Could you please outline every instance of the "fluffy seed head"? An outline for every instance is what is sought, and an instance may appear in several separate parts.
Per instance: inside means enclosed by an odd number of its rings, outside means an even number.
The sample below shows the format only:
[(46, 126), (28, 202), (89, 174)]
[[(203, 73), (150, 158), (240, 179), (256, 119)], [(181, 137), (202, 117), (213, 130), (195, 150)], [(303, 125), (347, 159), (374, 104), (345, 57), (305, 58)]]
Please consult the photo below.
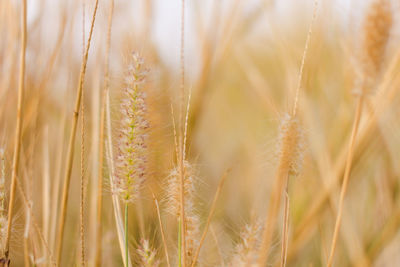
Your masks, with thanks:
[(235, 267), (240, 267), (255, 266), (257, 259), (258, 254), (257, 252), (260, 245), (260, 239), (262, 231), (262, 224), (258, 219), (254, 224), (246, 224), (240, 235), (240, 242), (236, 245), (232, 261), (228, 266)]
[[(167, 187), (166, 191), (167, 193), (166, 200), (167, 204), (167, 208), (170, 213), (178, 218), (180, 217), (180, 179), (179, 167), (175, 167), (171, 172), (167, 179)], [(193, 210), (193, 200), (195, 193), (195, 182), (196, 178), (194, 169), (192, 165), (188, 162), (184, 160), (184, 190), (185, 206), (185, 210)]]
[(300, 124), (297, 118), (289, 114), (285, 114), (281, 122), (279, 132), (278, 151), (280, 160), (284, 161), (284, 162), (288, 169), (290, 175), (297, 175), (301, 170), (302, 165), (303, 161), (305, 148), (303, 132), (301, 128)]
[(192, 207), (192, 209), (189, 209), (185, 210), (185, 217), (186, 223), (185, 221), (186, 237), (186, 255), (187, 253), (186, 259), (188, 263), (187, 265), (192, 265), (193, 261), (194, 254), (196, 249), (199, 244), (199, 237), (200, 221), (199, 217), (196, 215)]
[[(192, 263), (195, 251), (198, 245), (200, 224), (199, 216), (196, 213), (194, 205), (195, 189), (197, 178), (195, 174), (195, 168), (188, 162), (184, 160), (184, 188), (185, 222), (184, 229), (185, 227), (186, 245), (186, 262), (189, 267)], [(181, 207), (180, 196), (180, 187), (181, 177), (179, 172), (179, 168), (175, 167), (171, 172), (167, 180), (166, 193), (167, 191), (166, 202), (167, 209), (175, 218), (180, 218)]]
[(138, 195), (146, 174), (147, 164), (147, 144), (149, 124), (147, 118), (147, 106), (145, 100), (145, 95), (142, 88), (146, 76), (147, 70), (143, 68), (143, 59), (136, 54), (132, 54), (132, 64), (128, 68), (128, 74), (126, 78), (126, 86), (122, 103), (120, 108), (121, 112), (121, 125), (119, 130), (118, 143), (118, 153), (116, 159), (116, 173), (115, 186), (116, 192), (124, 202), (131, 202), (135, 200)]
[(156, 258), (157, 255), (156, 250), (152, 249), (148, 240), (146, 239), (142, 239), (140, 243), (140, 247), (137, 250), (138, 256), (139, 254), (139, 259), (138, 266), (143, 267), (157, 267), (159, 266), (159, 262)]
[(390, 34), (391, 27), (393, 22), (390, 1), (386, 0), (373, 0), (369, 6), (363, 23), (362, 40), (360, 52), (361, 53), (360, 58), (361, 71), (359, 79), (359, 93), (366, 93), (372, 90), (381, 71), (381, 67), (384, 60), (385, 50)]

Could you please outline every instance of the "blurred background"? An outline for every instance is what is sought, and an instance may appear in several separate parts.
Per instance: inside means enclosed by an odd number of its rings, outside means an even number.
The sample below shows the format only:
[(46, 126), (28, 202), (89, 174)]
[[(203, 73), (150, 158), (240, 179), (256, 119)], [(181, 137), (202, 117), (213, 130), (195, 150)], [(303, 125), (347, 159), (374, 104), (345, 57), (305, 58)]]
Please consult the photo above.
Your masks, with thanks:
[[(313, 14), (314, 0), (187, 0), (185, 7), (185, 40), (186, 100), (191, 95), (188, 135), (188, 159), (196, 168), (198, 177), (196, 209), (204, 225), (219, 179), (226, 169), (231, 168), (201, 253), (201, 266), (228, 266), (243, 227), (265, 217), (276, 167), (278, 131), (281, 119), (292, 107), (306, 38)], [(352, 93), (356, 68), (356, 54), (362, 31), (360, 27), (368, 1), (319, 1), (300, 93), (299, 114), (305, 137), (304, 163), (299, 175), (289, 183), (290, 207), (288, 266), (325, 266), (331, 240), (339, 191), (355, 105)], [(95, 0), (58, 1), (46, 0), (28, 0), (28, 33), (20, 179), (28, 197), (32, 201), (35, 216), (51, 248), (54, 243), (59, 201), (74, 102), (82, 55), (82, 14), (85, 9), (85, 35), (87, 39)], [(171, 255), (176, 255), (176, 222), (167, 211), (164, 203), (166, 178), (175, 164), (175, 154), (171, 107), (178, 111), (180, 96), (180, 24), (181, 0), (148, 0), (126, 1), (115, 0), (110, 47), (110, 86), (113, 135), (119, 124), (118, 114), (130, 52), (137, 51), (143, 56), (150, 71), (146, 83), (150, 116), (150, 171), (140, 213), (134, 207), (130, 213), (132, 257), (141, 238), (148, 238), (159, 254), (161, 266), (165, 266), (157, 219), (149, 187), (161, 201), (161, 211)], [(386, 82), (369, 99), (361, 125), (337, 251), (336, 266), (398, 266), (400, 262), (400, 204), (399, 195), (400, 109), (398, 52), (400, 2), (392, 1), (394, 24), (390, 38), (382, 76)], [(93, 262), (94, 221), (96, 210), (99, 118), (104, 77), (105, 53), (110, 0), (100, 0), (89, 55), (84, 92), (86, 135), (85, 143), (87, 250), (88, 263)], [(15, 130), (20, 40), (20, 0), (1, 0), (0, 7), (0, 145), (6, 152), (6, 185), (9, 180)], [(78, 131), (76, 143), (63, 256), (64, 266), (75, 266), (79, 255), (79, 157), (80, 135)], [(122, 266), (114, 222), (108, 174), (105, 166), (103, 249), (103, 266)], [(15, 266), (23, 266), (22, 236), (26, 225), (26, 213), (22, 201), (18, 199), (11, 251)], [(30, 255), (33, 263), (44, 266), (43, 249), (35, 232), (31, 230)], [(279, 264), (280, 239), (276, 236), (268, 267)], [(46, 204), (44, 189), (55, 201)], [(50, 181), (49, 187), (44, 187), (44, 180)]]

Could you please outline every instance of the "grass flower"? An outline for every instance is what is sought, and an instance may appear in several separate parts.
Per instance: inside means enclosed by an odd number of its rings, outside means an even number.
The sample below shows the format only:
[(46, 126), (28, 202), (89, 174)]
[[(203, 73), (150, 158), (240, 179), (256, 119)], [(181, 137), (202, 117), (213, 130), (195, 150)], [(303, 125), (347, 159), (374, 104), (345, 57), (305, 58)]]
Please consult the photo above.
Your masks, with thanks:
[(142, 91), (147, 71), (143, 66), (143, 59), (135, 52), (132, 56), (132, 62), (128, 68), (128, 74), (126, 78), (126, 86), (122, 103), (120, 108), (121, 112), (121, 124), (118, 137), (118, 152), (116, 160), (116, 175), (115, 184), (116, 192), (120, 197), (123, 202), (133, 202), (138, 196), (146, 175), (147, 163), (147, 142), (148, 136), (147, 132), (149, 125), (147, 118), (147, 108), (145, 100), (145, 93)]
[(157, 254), (155, 250), (151, 248), (149, 241), (147, 239), (143, 239), (140, 243), (140, 247), (136, 250), (139, 256), (138, 266), (143, 267), (157, 267), (159, 266), (159, 262), (156, 257), (157, 257)]
[[(118, 139), (118, 153), (116, 159), (116, 175), (113, 188), (125, 205), (125, 259), (128, 259), (128, 205), (136, 200), (138, 197), (145, 178), (147, 166), (147, 140), (148, 136), (147, 132), (149, 125), (146, 117), (147, 113), (147, 109), (143, 87), (147, 71), (143, 66), (143, 60), (137, 53), (132, 53), (132, 61), (128, 68), (128, 74), (126, 78), (126, 85), (124, 93), (124, 98), (121, 105), (121, 124)], [(126, 266), (128, 266), (128, 260), (126, 260)]]

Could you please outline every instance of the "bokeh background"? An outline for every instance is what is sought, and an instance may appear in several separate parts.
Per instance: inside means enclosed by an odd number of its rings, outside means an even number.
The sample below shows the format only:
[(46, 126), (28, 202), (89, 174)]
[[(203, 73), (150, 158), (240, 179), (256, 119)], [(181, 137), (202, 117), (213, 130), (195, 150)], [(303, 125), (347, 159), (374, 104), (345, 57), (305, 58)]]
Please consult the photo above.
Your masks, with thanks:
[[(220, 177), (226, 169), (231, 168), (201, 254), (201, 266), (220, 266), (229, 263), (243, 227), (265, 217), (277, 162), (277, 143), (281, 118), (292, 108), (305, 42), (313, 13), (314, 1), (302, 0), (262, 1), (226, 0), (187, 0), (185, 12), (185, 44), (186, 96), (191, 95), (188, 138), (188, 159), (196, 168), (198, 176), (196, 208), (203, 226)], [(299, 103), (299, 114), (306, 139), (303, 166), (299, 176), (289, 181), (290, 214), (288, 266), (325, 266), (333, 229), (336, 208), (355, 104), (352, 92), (357, 67), (356, 56), (361, 34), (360, 26), (368, 1), (340, 1), (319, 1), (305, 67)], [(85, 35), (87, 39), (94, 5), (92, 0), (77, 1), (28, 0), (28, 30), (24, 111), (20, 180), (28, 197), (32, 201), (35, 217), (52, 249), (54, 243), (60, 193), (65, 165), (66, 150), (82, 53), (82, 8), (85, 10)], [(171, 104), (178, 110), (180, 98), (180, 22), (181, 2), (177, 0), (154, 0), (116, 1), (113, 18), (110, 57), (111, 106), (113, 133), (118, 126), (118, 112), (130, 53), (135, 50), (142, 55), (150, 71), (146, 83), (150, 115), (150, 172), (141, 201), (143, 208), (130, 210), (132, 258), (140, 238), (148, 238), (157, 251), (163, 267), (165, 263), (157, 219), (149, 187), (161, 201), (161, 209), (171, 255), (176, 255), (176, 222), (167, 211), (164, 203), (166, 179), (175, 162)], [(400, 262), (399, 154), (400, 150), (399, 95), (399, 1), (392, 1), (394, 22), (381, 79), (383, 84), (370, 97), (362, 120), (337, 251), (336, 266), (398, 266)], [(92, 263), (98, 171), (98, 138), (101, 91), (104, 85), (104, 72), (107, 23), (110, 8), (108, 0), (100, 0), (90, 51), (84, 90), (86, 139), (85, 144), (87, 249), (88, 262)], [(2, 0), (0, 6), (0, 145), (6, 152), (6, 184), (10, 181), (13, 141), (15, 131), (20, 39), (20, 1)], [(74, 266), (79, 256), (79, 152), (75, 153), (63, 256), (64, 266)], [(122, 266), (112, 211), (111, 193), (106, 170), (104, 196), (103, 266)], [(27, 224), (24, 204), (18, 199), (11, 251), (15, 266), (23, 266), (22, 237)], [(37, 266), (44, 265), (43, 248), (35, 232), (30, 230), (30, 256)], [(280, 240), (276, 235), (269, 266), (274, 266), (279, 262)], [(79, 151), (80, 135), (78, 131), (75, 150)]]

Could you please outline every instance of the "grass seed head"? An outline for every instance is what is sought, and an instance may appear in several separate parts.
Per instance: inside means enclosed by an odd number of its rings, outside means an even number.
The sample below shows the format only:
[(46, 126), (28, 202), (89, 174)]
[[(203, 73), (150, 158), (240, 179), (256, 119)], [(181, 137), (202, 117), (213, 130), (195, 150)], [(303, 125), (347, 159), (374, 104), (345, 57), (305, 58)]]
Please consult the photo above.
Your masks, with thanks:
[(282, 119), (280, 126), (279, 131), (278, 152), (280, 160), (284, 161), (286, 167), (287, 166), (290, 175), (298, 175), (301, 170), (303, 162), (305, 148), (303, 131), (297, 118), (289, 114), (285, 114)]
[(128, 69), (128, 74), (126, 78), (126, 85), (124, 97), (120, 108), (121, 112), (121, 125), (118, 138), (118, 153), (116, 159), (116, 175), (115, 184), (116, 192), (124, 202), (132, 202), (137, 198), (141, 187), (145, 178), (147, 166), (147, 144), (149, 124), (147, 118), (147, 106), (145, 100), (145, 94), (142, 90), (146, 75), (147, 70), (143, 68), (143, 59), (134, 53), (132, 56), (132, 62)]
[[(167, 184), (166, 188), (167, 196), (166, 195), (167, 208), (170, 213), (178, 218), (180, 217), (180, 177), (179, 168), (177, 167), (170, 172), (170, 174), (167, 179)], [(193, 200), (195, 193), (195, 181), (197, 180), (193, 166), (188, 162), (184, 160), (184, 188), (185, 206), (185, 210), (193, 210)]]
[(156, 257), (157, 257), (156, 249), (155, 251), (150, 245), (149, 241), (146, 239), (142, 239), (140, 243), (140, 247), (136, 250), (139, 256), (139, 261), (138, 266), (143, 267), (157, 267), (159, 266), (159, 262)]
[(259, 248), (260, 244), (260, 239), (262, 232), (262, 226), (261, 221), (257, 220), (254, 223), (246, 225), (240, 234), (240, 242), (236, 245), (234, 254), (231, 262), (229, 266), (234, 267), (235, 266), (241, 267), (254, 266), (256, 263), (258, 254), (257, 252)]
[(386, 0), (373, 0), (367, 9), (363, 24), (361, 44), (360, 55), (360, 73), (358, 78), (357, 91), (359, 93), (370, 93), (374, 87), (381, 72), (382, 66), (384, 59), (386, 47), (389, 39), (391, 28), (393, 23), (392, 12), (390, 1)]
[[(186, 262), (189, 267), (192, 263), (193, 258), (196, 249), (199, 244), (200, 228), (200, 221), (199, 217), (196, 213), (194, 205), (195, 201), (195, 184), (198, 179), (195, 173), (195, 169), (188, 161), (184, 161), (184, 186), (185, 224), (186, 248)], [(178, 219), (180, 216), (181, 209), (180, 194), (180, 185), (181, 179), (178, 166), (171, 171), (171, 172), (167, 180), (166, 193), (167, 191), (166, 202), (167, 210)]]
[(192, 264), (194, 255), (196, 249), (199, 244), (199, 239), (200, 231), (199, 233), (200, 225), (200, 220), (198, 216), (196, 215), (192, 207), (192, 209), (187, 209), (186, 216), (185, 215), (186, 224), (185, 222), (186, 236), (186, 240), (187, 252), (186, 250), (187, 255), (186, 259), (188, 262), (189, 267)]

